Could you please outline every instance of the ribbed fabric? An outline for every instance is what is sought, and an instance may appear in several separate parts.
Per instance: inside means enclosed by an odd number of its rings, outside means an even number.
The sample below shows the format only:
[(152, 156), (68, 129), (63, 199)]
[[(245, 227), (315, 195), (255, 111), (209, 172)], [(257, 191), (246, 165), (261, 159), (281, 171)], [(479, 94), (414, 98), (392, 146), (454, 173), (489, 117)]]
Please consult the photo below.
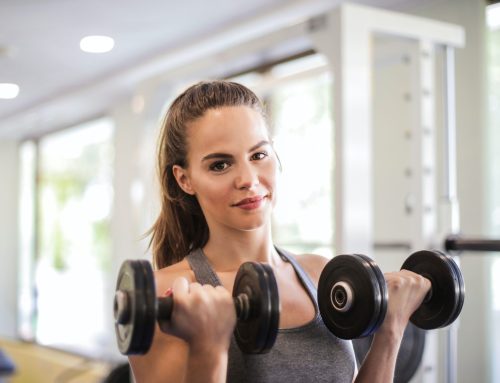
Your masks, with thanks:
[[(242, 383), (250, 382), (269, 383), (284, 382), (289, 383), (352, 382), (355, 369), (355, 358), (351, 342), (340, 339), (331, 334), (323, 323), (319, 312), (316, 289), (312, 281), (291, 254), (281, 249), (277, 249), (283, 260), (290, 262), (314, 304), (316, 313), (315, 317), (311, 322), (296, 328), (279, 329), (275, 344), (269, 353), (254, 355), (245, 354), (240, 351), (233, 336), (229, 350), (227, 382)], [(187, 255), (187, 259), (199, 283), (216, 286), (222, 284), (200, 248)]]

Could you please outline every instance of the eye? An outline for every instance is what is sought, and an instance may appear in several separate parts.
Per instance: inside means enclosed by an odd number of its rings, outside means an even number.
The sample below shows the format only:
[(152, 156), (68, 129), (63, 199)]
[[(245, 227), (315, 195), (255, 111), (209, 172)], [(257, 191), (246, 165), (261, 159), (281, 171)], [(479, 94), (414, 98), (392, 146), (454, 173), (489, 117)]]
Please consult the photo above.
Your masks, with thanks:
[(262, 152), (257, 152), (252, 155), (251, 160), (261, 160), (267, 157), (268, 157), (268, 153), (264, 151)]
[(217, 161), (213, 163), (209, 166), (209, 168), (210, 170), (216, 172), (221, 172), (225, 170), (230, 166), (229, 162), (225, 161)]

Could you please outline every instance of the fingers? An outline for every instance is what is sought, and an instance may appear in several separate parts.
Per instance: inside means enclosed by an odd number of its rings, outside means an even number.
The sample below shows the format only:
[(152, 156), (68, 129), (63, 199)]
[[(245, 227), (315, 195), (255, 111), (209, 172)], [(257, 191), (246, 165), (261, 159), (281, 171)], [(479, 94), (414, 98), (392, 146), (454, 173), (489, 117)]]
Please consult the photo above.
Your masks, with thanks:
[(431, 281), (423, 276), (407, 270), (402, 270), (398, 272), (386, 273), (386, 281), (390, 290), (394, 293), (400, 290), (405, 290), (423, 298), (431, 288)]
[(177, 297), (185, 295), (189, 293), (190, 285), (187, 279), (183, 277), (179, 277), (174, 280), (172, 287), (172, 293)]
[(413, 272), (406, 270), (402, 270), (397, 272), (386, 273), (385, 276), (387, 284), (389, 299), (386, 320), (384, 324), (403, 331), (410, 317), (413, 313), (422, 303), (431, 287), (431, 282), (426, 278)]
[(196, 282), (190, 283), (186, 278), (178, 277), (172, 284), (172, 293), (174, 302), (171, 320), (160, 322), (160, 328), (165, 332), (181, 338), (194, 347), (198, 344), (209, 344), (229, 346), (231, 335), (236, 322), (236, 314), (233, 300), (230, 293), (223, 286), (202, 285)]

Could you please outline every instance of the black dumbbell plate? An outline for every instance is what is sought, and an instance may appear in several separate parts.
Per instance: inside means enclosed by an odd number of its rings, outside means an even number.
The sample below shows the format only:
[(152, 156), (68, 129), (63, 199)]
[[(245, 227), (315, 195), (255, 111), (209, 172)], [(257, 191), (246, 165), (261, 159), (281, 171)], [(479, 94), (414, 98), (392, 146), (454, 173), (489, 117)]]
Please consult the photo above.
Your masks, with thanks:
[[(339, 255), (335, 257), (326, 265), (321, 274), (318, 286), (318, 302), (321, 315), (325, 324), (333, 334), (342, 339), (353, 339), (370, 335), (377, 330), (383, 321), (387, 310), (387, 290), (384, 276), (373, 260), (365, 255), (357, 254), (350, 255)], [(331, 293), (333, 286), (338, 282), (345, 282), (351, 287), (353, 294), (353, 299), (351, 307), (345, 313), (335, 309), (332, 303)]]
[(236, 341), (239, 347), (243, 352), (251, 354), (264, 353), (268, 352), (274, 344), (278, 332), (280, 308), (279, 297), (277, 285), (273, 272), (270, 266), (253, 262), (246, 262), (240, 267), (236, 276), (233, 291), (233, 298), (242, 293), (247, 294), (250, 299), (251, 314), (247, 320), (238, 320), (234, 333)]
[(423, 329), (435, 329), (447, 326), (457, 318), (462, 308), (465, 294), (465, 288), (461, 273), (452, 258), (447, 255), (435, 250), (423, 250), (413, 253), (404, 263), (401, 269), (407, 269), (428, 278), (432, 284), (432, 290), (430, 299), (426, 299), (414, 313), (411, 318), (412, 323)]
[[(115, 320), (115, 331), (119, 351), (124, 355), (137, 354), (145, 354), (149, 349), (154, 335), (156, 312), (156, 297), (154, 277), (151, 265), (146, 260), (128, 260), (123, 263), (120, 269), (117, 281), (116, 292), (121, 291), (126, 296), (128, 312), (126, 316), (129, 319), (124, 323), (119, 323)], [(115, 319), (117, 309), (115, 301)]]

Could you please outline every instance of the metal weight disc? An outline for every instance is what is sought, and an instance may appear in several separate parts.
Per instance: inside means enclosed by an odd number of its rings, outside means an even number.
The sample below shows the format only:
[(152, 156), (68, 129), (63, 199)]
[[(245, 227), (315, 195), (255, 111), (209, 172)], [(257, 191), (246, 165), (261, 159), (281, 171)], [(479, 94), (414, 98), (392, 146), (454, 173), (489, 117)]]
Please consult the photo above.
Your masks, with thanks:
[(146, 260), (128, 260), (123, 263), (120, 269), (117, 281), (114, 307), (115, 321), (115, 330), (118, 348), (121, 353), (125, 355), (136, 354), (144, 354), (149, 350), (154, 334), (156, 314), (157, 309), (156, 302), (156, 295), (154, 277), (151, 265)]
[(236, 297), (240, 294), (247, 294), (250, 300), (250, 310), (249, 317), (245, 320), (239, 319), (234, 332), (235, 339), (239, 347), (243, 352), (251, 354), (264, 353), (268, 352), (274, 344), (277, 335), (279, 323), (280, 307), (278, 289), (274, 274), (270, 266), (253, 262), (246, 262), (240, 267), (236, 276), (233, 291), (233, 297)]
[(429, 279), (432, 284), (432, 289), (430, 298), (425, 300), (410, 318), (412, 323), (423, 329), (435, 329), (446, 326), (452, 322), (457, 317), (463, 303), (464, 292), (463, 281), (461, 277), (461, 273), (457, 273), (453, 260), (448, 256), (438, 251), (434, 251), (423, 250), (414, 253), (408, 257), (401, 268), (412, 271)]
[[(394, 383), (404, 383), (409, 382), (416, 372), (421, 363), (425, 346), (425, 330), (420, 329), (410, 322), (405, 330), (401, 344), (397, 357), (394, 378)], [(358, 366), (362, 364), (366, 355), (370, 348), (373, 338), (373, 334), (372, 336), (353, 340), (353, 345)]]
[(376, 263), (372, 259), (367, 256), (360, 254), (357, 256), (364, 258), (368, 263), (377, 279), (378, 284), (377, 285), (380, 289), (381, 298), (379, 314), (375, 322), (373, 323), (371, 333), (377, 330), (382, 324), (385, 318), (387, 311), (388, 299), (388, 291), (386, 281), (384, 275)]
[[(444, 325), (444, 327), (454, 322), (458, 317), (462, 310), (465, 298), (465, 285), (461, 270), (457, 264), (453, 259), (453, 257), (445, 255), (445, 257), (453, 270), (454, 270), (457, 280), (459, 288), (458, 302), (454, 312), (450, 318), (449, 322)], [(434, 250), (437, 252), (439, 251)]]
[[(384, 276), (374, 261), (369, 257), (358, 254), (351, 255), (340, 255), (335, 257), (326, 265), (321, 274), (318, 286), (318, 302), (321, 315), (325, 324), (333, 334), (342, 339), (352, 339), (367, 336), (373, 333), (382, 323), (386, 313), (388, 297)], [(347, 311), (341, 311), (335, 308), (332, 302), (332, 289), (339, 282), (345, 282), (352, 291), (352, 301)]]

